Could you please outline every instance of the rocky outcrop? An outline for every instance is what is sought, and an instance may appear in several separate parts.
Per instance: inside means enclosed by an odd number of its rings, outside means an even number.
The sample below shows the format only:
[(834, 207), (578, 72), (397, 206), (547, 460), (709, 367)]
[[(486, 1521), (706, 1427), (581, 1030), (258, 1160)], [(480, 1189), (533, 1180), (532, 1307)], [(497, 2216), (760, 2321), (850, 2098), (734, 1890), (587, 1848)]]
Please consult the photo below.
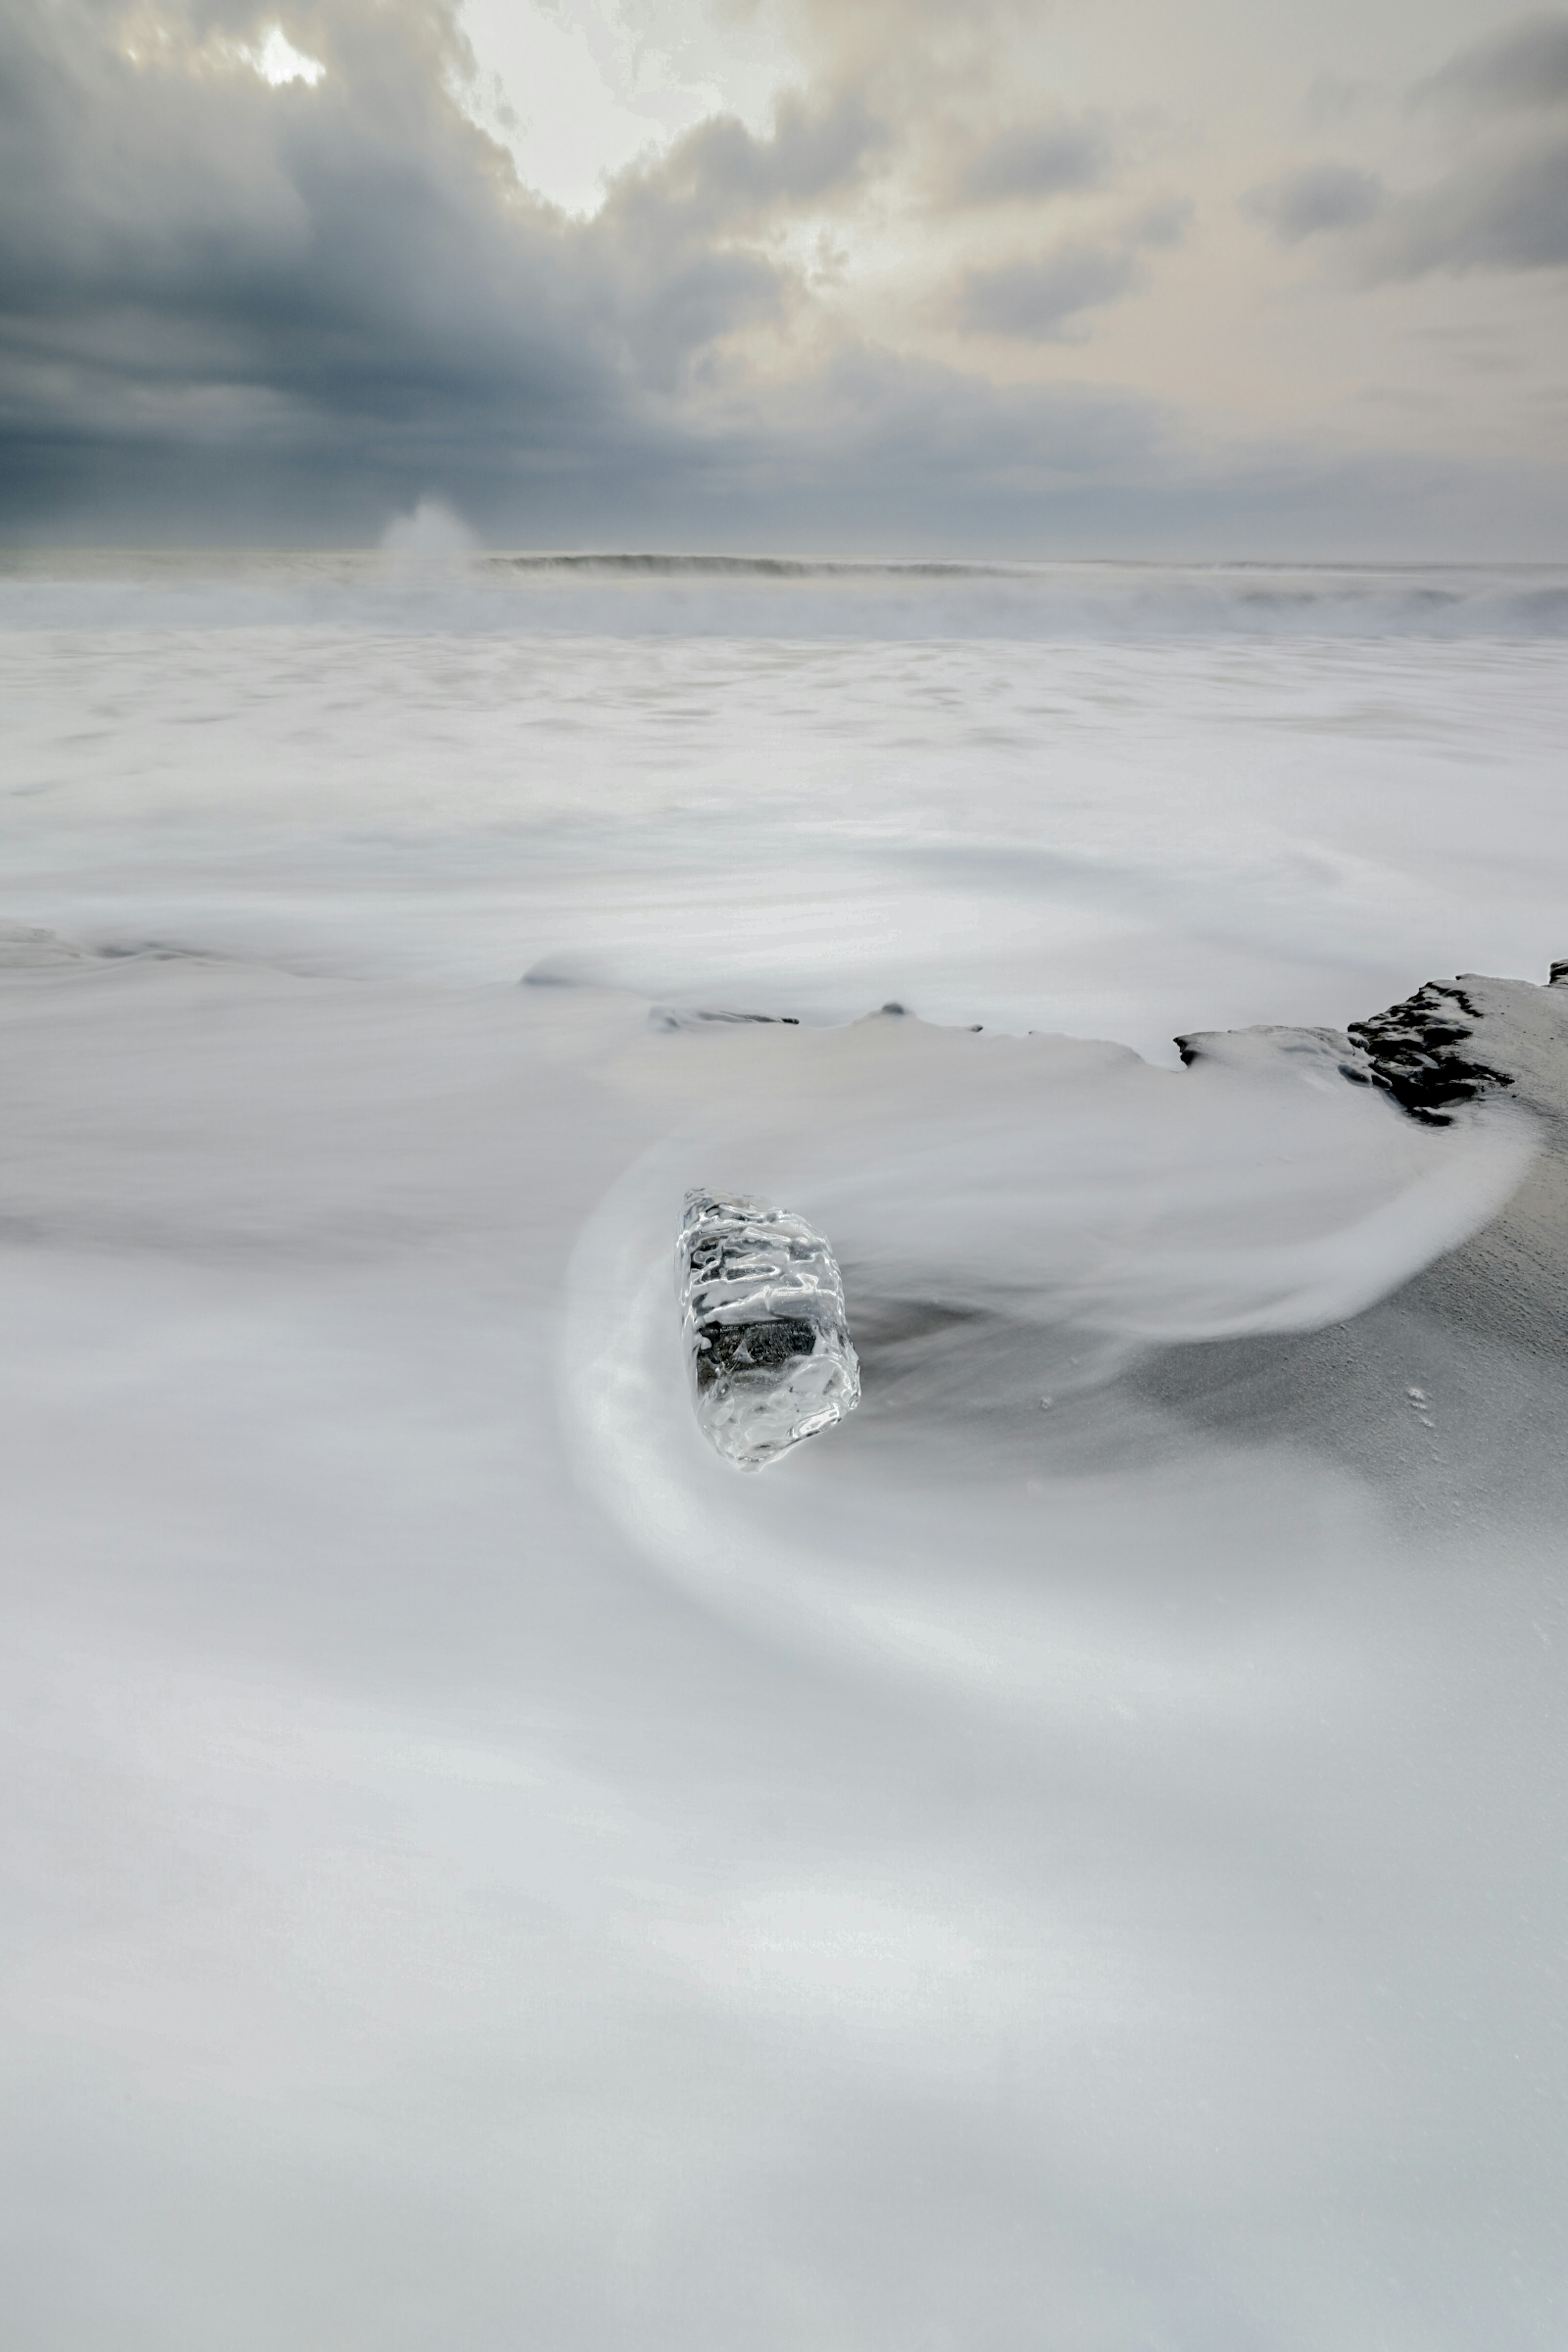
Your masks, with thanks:
[(1472, 1057), (1467, 1050), (1485, 1015), (1462, 985), (1430, 982), (1400, 1004), (1349, 1026), (1348, 1037), (1360, 1050), (1373, 1083), (1387, 1090), (1411, 1116), (1429, 1125), (1449, 1125), (1454, 1106), (1476, 1100), (1489, 1088), (1510, 1088), (1514, 1081), (1507, 1070)]

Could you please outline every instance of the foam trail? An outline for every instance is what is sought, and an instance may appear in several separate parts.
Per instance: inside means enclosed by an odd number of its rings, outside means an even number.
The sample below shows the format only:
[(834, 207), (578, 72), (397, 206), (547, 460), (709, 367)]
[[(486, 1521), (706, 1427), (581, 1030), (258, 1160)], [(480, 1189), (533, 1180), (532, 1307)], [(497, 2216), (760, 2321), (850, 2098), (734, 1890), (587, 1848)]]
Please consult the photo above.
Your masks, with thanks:
[[(853, 1460), (841, 1442), (837, 1465), (810, 1451), (790, 1457), (765, 1487), (737, 1481), (702, 1439), (687, 1407), (679, 1328), (668, 1311), (668, 1201), (685, 1155), (683, 1143), (665, 1143), (630, 1169), (584, 1227), (569, 1271), (563, 1369), (563, 1423), (579, 1482), (625, 1534), (647, 1569), (768, 1651), (827, 1662), (838, 1675), (917, 1688), (953, 1704), (1092, 1726), (1133, 1718), (1246, 1722), (1321, 1702), (1326, 1675), (1342, 1685), (1346, 1668), (1300, 1634), (1273, 1656), (1173, 1655), (1156, 1622), (1139, 1627), (1127, 1610), (1126, 1563), (1153, 1551), (1163, 1577), (1179, 1579), (1186, 1549), (1181, 1486), (1156, 1480), (1118, 1494), (1051, 1492), (1051, 1577), (1016, 1572), (1039, 1549), (1038, 1510), (999, 1469), (994, 1445), (971, 1455), (971, 1479), (953, 1482), (951, 1454), (922, 1477), (909, 1461)], [(1327, 1515), (1340, 1517), (1339, 1540), (1352, 1561), (1377, 1549), (1378, 1536), (1351, 1498), (1335, 1496), (1319, 1474), (1292, 1493), (1292, 1521), (1311, 1549)], [(1265, 1481), (1244, 1471), (1223, 1509), (1242, 1556), (1278, 1516), (1282, 1483), (1276, 1468)]]
[(1268, 1042), (1254, 1067), (1205, 1065), (1184, 1074), (1154, 1071), (1127, 1050), (1063, 1038), (981, 1038), (884, 1014), (832, 1033), (775, 1026), (679, 1034), (658, 1041), (671, 1086), (723, 1099), (726, 1124), (710, 1144), (729, 1183), (795, 1202), (830, 1232), (860, 1302), (914, 1297), (952, 1312), (985, 1312), (1043, 1325), (1071, 1321), (1134, 1340), (1170, 1342), (1306, 1328), (1355, 1314), (1490, 1219), (1521, 1181), (1535, 1145), (1531, 1123), (1496, 1108), (1447, 1132), (1425, 1132), (1373, 1091), (1344, 1083), (1331, 1051), (1305, 1032)]
[[(1223, 1706), (1225, 1677), (1210, 1659), (1190, 1690), (1061, 1591), (983, 1565), (1016, 1559), (1033, 1540), (1016, 1500), (1019, 1469), (1039, 1474), (1037, 1443), (1018, 1429), (1045, 1390), (1097, 1414), (1103, 1444), (1135, 1460), (1141, 1432), (1121, 1382), (1150, 1349), (1240, 1334), (1300, 1331), (1355, 1315), (1493, 1218), (1531, 1164), (1534, 1124), (1507, 1112), (1469, 1114), (1450, 1130), (1428, 1130), (1327, 1070), (1325, 1055), (1277, 1044), (1266, 1063), (1159, 1073), (1121, 1050), (1064, 1040), (987, 1040), (884, 1016), (837, 1034), (759, 1026), (658, 1032), (633, 1058), (704, 1108), (624, 1176), (586, 1225), (570, 1271), (565, 1410), (583, 1480), (659, 1571), (761, 1633), (957, 1691), (1058, 1707)], [(807, 1205), (842, 1248), (849, 1319), (866, 1367), (868, 1412), (838, 1437), (830, 1461), (792, 1462), (765, 1498), (737, 1493), (691, 1427), (666, 1286), (668, 1225), (694, 1166), (712, 1166)], [(1071, 1479), (1053, 1483), (1053, 1544), (1064, 1566), (1163, 1550), (1172, 1573), (1184, 1539), (1167, 1478), (1089, 1497)], [(1291, 1482), (1277, 1465), (1240, 1469), (1203, 1448), (1187, 1459), (1225, 1499), (1237, 1561), (1251, 1557)], [(949, 1476), (906, 1515), (906, 1485), (940, 1459)], [(1280, 1660), (1279, 1704), (1298, 1670)], [(1348, 1551), (1377, 1542), (1364, 1523)]]
[[(12, 2334), (41, 2345), (459, 2341), (470, 2351), (886, 2352), (1540, 2347), (1562, 2345), (1563, 1832), (1568, 988), (1451, 976), (1458, 960), (1538, 981), (1563, 955), (1564, 669), (1542, 616), (1479, 635), (1488, 602), (1536, 594), (1522, 579), (1215, 577), (1070, 574), (923, 578), (403, 568), (381, 557), (208, 564), (18, 560), (0, 593), (8, 749), (0, 1003), (6, 1785)], [(669, 1255), (692, 1184), (761, 1192), (833, 1239), (865, 1387), (852, 1421), (744, 1480), (708, 1446), (690, 1412)], [(1430, 1129), (1338, 1073), (1349, 1042), (1245, 1024), (1360, 1020), (1437, 978), (1366, 1039), (1456, 1124)], [(1498, 1103), (1457, 1100), (1427, 1047), (1512, 1079)]]

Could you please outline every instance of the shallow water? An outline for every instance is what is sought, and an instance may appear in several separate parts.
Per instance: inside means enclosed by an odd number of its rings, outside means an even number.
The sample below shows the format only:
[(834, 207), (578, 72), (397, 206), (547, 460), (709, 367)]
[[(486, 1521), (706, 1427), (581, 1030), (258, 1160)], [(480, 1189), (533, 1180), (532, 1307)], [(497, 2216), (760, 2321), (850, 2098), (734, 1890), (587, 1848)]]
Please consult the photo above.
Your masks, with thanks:
[[(1555, 2347), (1563, 2329), (1562, 1355), (1444, 1304), (1442, 1255), (1498, 1214), (1544, 1139), (1517, 1103), (1424, 1129), (1299, 1038), (1178, 1067), (1178, 1033), (1351, 1020), (1460, 969), (1538, 980), (1568, 950), (1560, 583), (1539, 575), (1204, 575), (1090, 567), (967, 575), (453, 572), (98, 559), (16, 565), (0, 590), (5, 735), (0, 1233), (5, 1244), (6, 1714), (15, 1855), (7, 2092), (16, 2344), (184, 2347), (847, 2352)], [(842, 1263), (865, 1397), (852, 1422), (746, 1480), (706, 1447), (689, 1410), (671, 1267), (681, 1199), (692, 1184), (757, 1191), (811, 1218)]]

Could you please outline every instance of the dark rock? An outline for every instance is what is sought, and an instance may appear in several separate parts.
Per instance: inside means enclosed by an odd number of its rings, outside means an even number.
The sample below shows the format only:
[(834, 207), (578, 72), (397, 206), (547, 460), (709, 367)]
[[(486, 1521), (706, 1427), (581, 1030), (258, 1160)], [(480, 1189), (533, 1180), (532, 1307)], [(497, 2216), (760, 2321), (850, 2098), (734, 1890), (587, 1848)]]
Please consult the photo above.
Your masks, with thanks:
[(1405, 1109), (1425, 1124), (1451, 1125), (1451, 1107), (1475, 1100), (1489, 1088), (1508, 1088), (1515, 1082), (1509, 1073), (1458, 1050), (1471, 1040), (1483, 1015), (1462, 987), (1427, 982), (1405, 1001), (1365, 1021), (1350, 1024), (1348, 1035), (1364, 1056), (1369, 1081), (1389, 1092)]

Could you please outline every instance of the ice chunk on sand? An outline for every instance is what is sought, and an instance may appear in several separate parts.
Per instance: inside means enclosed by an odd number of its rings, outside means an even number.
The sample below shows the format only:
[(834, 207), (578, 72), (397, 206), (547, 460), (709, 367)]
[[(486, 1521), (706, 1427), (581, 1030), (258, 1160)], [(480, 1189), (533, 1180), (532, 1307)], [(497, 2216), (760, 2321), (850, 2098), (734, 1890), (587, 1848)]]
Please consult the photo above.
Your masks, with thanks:
[(697, 1419), (717, 1451), (742, 1470), (759, 1470), (799, 1442), (833, 1425), (856, 1408), (859, 1398), (859, 1367), (848, 1336), (841, 1275), (827, 1242), (797, 1215), (744, 1196), (721, 1196), (699, 1189), (688, 1193), (676, 1260), (680, 1303)]

